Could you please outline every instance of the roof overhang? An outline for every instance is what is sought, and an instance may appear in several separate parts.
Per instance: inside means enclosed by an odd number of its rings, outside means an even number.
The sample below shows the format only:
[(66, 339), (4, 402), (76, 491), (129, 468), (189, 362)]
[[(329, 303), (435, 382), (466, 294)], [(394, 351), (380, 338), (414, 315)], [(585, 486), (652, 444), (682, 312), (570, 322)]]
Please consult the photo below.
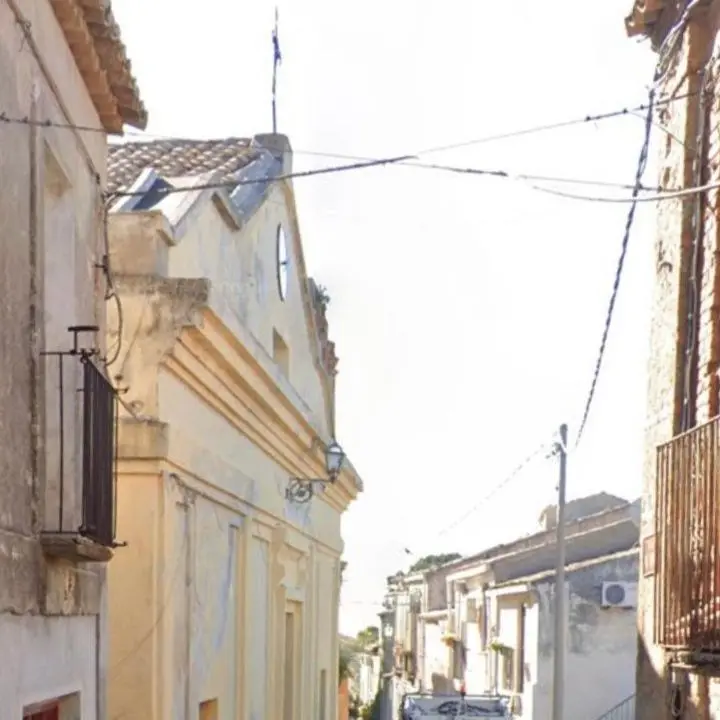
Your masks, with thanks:
[(626, 31), (629, 37), (642, 36), (649, 36), (652, 31), (652, 27), (658, 19), (666, 5), (666, 0), (635, 0), (631, 12), (625, 19), (625, 23)]
[(531, 593), (532, 587), (529, 583), (523, 583), (519, 583), (492, 588), (489, 588), (485, 593), (490, 597), (500, 597), (525, 596)]
[(144, 130), (147, 125), (147, 112), (141, 99), (137, 85), (131, 71), (131, 65), (120, 36), (120, 29), (114, 17), (109, 0), (50, 0), (50, 4), (61, 27), (103, 126), (109, 133), (121, 134), (125, 124)]
[(492, 570), (491, 564), (487, 562), (481, 562), (470, 568), (464, 570), (449, 574), (446, 579), (447, 583), (454, 582), (465, 581), (476, 578), (483, 578), (488, 576)]

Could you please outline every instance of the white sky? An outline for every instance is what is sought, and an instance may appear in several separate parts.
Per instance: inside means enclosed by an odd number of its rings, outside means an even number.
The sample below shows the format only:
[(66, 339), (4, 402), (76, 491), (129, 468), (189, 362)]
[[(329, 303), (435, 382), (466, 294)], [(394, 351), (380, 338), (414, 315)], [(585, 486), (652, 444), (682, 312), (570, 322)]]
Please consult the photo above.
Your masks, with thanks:
[[(331, 332), (339, 347), (338, 438), (363, 476), (367, 490), (344, 519), (347, 568), (340, 631), (354, 632), (375, 620), (386, 576), (409, 562), (405, 546), (418, 555), (440, 551), (472, 552), (531, 530), (541, 507), (553, 499), (555, 469), (551, 462), (535, 464), (451, 533), (438, 534), (479, 500), (564, 420), (576, 431), (590, 381), (613, 280), (628, 205), (582, 202), (551, 197), (511, 180), (452, 175), (433, 170), (394, 167), (297, 180), (295, 185), (308, 269), (331, 294)], [(400, 154), (644, 103), (654, 61), (650, 48), (625, 38), (623, 20), (631, 0), (612, 0), (584, 5), (572, 0), (493, 2), (486, 0), (411, 1), (280, 0), (279, 130), (291, 137), (297, 170), (347, 162), (310, 154), (335, 153), (377, 157)], [(205, 0), (201, 4), (168, 0), (113, 0), (150, 116), (149, 133), (188, 137), (243, 136), (270, 131), (273, 0)], [(648, 327), (653, 272), (651, 204), (638, 212), (602, 379), (582, 447), (569, 461), (570, 498), (604, 490), (632, 498), (640, 494)], [(643, 120), (628, 116), (420, 157), (425, 161), (631, 184), (642, 137)], [(630, 192), (563, 184), (556, 188), (583, 194), (626, 194)], [(656, 182), (652, 162), (645, 182)]]

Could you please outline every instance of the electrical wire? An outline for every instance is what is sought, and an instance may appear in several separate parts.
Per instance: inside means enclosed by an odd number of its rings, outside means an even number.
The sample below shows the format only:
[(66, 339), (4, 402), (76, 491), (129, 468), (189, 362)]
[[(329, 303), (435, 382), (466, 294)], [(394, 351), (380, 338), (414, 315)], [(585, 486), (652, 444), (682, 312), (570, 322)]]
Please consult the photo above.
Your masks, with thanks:
[[(624, 107), (611, 111), (587, 115), (553, 123), (537, 125), (503, 133), (495, 134), (460, 142), (429, 147), (412, 155), (425, 155), (508, 139), (579, 125), (587, 124), (628, 115), (633, 113), (644, 112), (647, 108), (646, 103), (634, 106)], [(113, 136), (105, 128), (80, 124), (57, 122), (49, 120), (37, 120), (26, 117), (11, 117), (5, 112), (0, 112), (0, 123), (33, 126), (103, 134)], [(187, 138), (172, 136), (152, 135), (143, 131), (126, 130), (123, 134), (128, 137), (153, 138), (179, 141)], [(655, 107), (661, 107), (694, 95), (693, 91), (672, 96), (655, 102)], [(340, 158), (342, 154), (328, 153), (307, 153), (303, 154), (314, 154)]]
[[(533, 189), (542, 192), (569, 199), (589, 202), (630, 204), (634, 206), (639, 203), (659, 202), (663, 201), (683, 198), (713, 190), (720, 189), (720, 181), (716, 181), (708, 184), (664, 192), (653, 195), (645, 196), (615, 198), (598, 196), (589, 196), (576, 194), (537, 186), (533, 186)], [(637, 192), (642, 192), (644, 188), (640, 187)]]
[[(631, 231), (638, 202), (645, 202), (681, 198), (719, 188), (720, 183), (716, 182), (653, 196), (638, 197), (642, 178), (647, 164), (651, 131), (653, 124), (653, 110), (660, 104), (654, 100), (656, 91), (669, 71), (670, 62), (693, 9), (699, 5), (702, 0), (688, 0), (679, 19), (669, 31), (659, 50), (659, 57), (646, 106), (647, 110), (644, 136), (637, 167), (635, 179), (636, 186), (629, 201), (631, 203), (627, 218), (622, 245), (604, 328), (591, 384), (574, 447), (577, 448), (582, 439), (594, 398), (601, 369), (613, 316)], [(705, 89), (701, 81), (697, 90), (685, 93), (685, 97), (698, 95), (702, 98)], [(626, 202), (626, 199), (605, 200), (607, 202)], [(572, 195), (558, 191), (551, 191), (560, 196)], [(695, 147), (696, 160), (700, 147)], [(590, 199), (576, 196), (572, 199)]]
[(616, 271), (602, 335), (589, 391), (586, 400), (574, 447), (577, 448), (583, 436), (594, 400), (605, 354), (626, 257), (629, 240), (634, 221), (638, 198), (642, 179), (648, 160), (654, 106), (655, 88), (653, 87), (649, 93), (643, 141), (637, 164), (635, 176), (635, 187), (632, 194), (631, 203), (627, 216)]
[(528, 455), (507, 475), (489, 492), (479, 501), (459, 517), (439, 531), (436, 536), (438, 538), (446, 535), (464, 522), (476, 512), (493, 497), (513, 480), (535, 460), (541, 455), (548, 457), (548, 448), (550, 443), (545, 442)]
[[(488, 169), (435, 164), (418, 164), (413, 166), (459, 174), (499, 178), (522, 182), (531, 189), (572, 199), (587, 201), (615, 203), (630, 202), (629, 198), (616, 198), (576, 195), (538, 186), (534, 182), (546, 182), (610, 187), (636, 190), (634, 185), (587, 179), (521, 173), (517, 174), (506, 170)], [(404, 163), (398, 158), (385, 158), (344, 165), (340, 165), (259, 178), (216, 181), (187, 185), (163, 187), (153, 190), (156, 194), (162, 197), (183, 192), (188, 192), (212, 189), (233, 189), (240, 186), (262, 184), (290, 180), (297, 178), (337, 173), (386, 165), (399, 165)], [(108, 202), (112, 202), (119, 198), (140, 197), (147, 195), (147, 190), (129, 191), (121, 190), (107, 193)], [(652, 195), (651, 200), (669, 199), (673, 193), (688, 194), (709, 188), (691, 188)], [(658, 192), (662, 188), (641, 186), (637, 189), (641, 192)]]
[[(422, 155), (464, 148), (475, 145), (520, 137), (525, 135), (532, 134), (605, 120), (624, 116), (639, 112), (645, 112), (650, 109), (649, 104), (645, 103), (632, 107), (627, 107), (616, 110), (548, 124), (483, 137), (472, 140), (427, 148), (414, 154)], [(670, 97), (653, 103), (653, 107), (663, 106), (668, 104), (691, 96), (696, 93), (689, 92)]]
[[(494, 176), (518, 180), (585, 185), (600, 187), (609, 187), (633, 190), (634, 184), (579, 178), (563, 177), (524, 173), (514, 174), (506, 170), (482, 169), (435, 163), (427, 163), (415, 160), (403, 160), (392, 163), (398, 166), (463, 174)], [(293, 155), (304, 155), (362, 162), (377, 162), (379, 158), (367, 156), (317, 151), (299, 150), (294, 148), (286, 154)], [(141, 134), (140, 137), (152, 138), (148, 142), (159, 141), (194, 143), (202, 143), (206, 140), (194, 138), (176, 138), (169, 136)], [(664, 189), (660, 187), (643, 186), (641, 190), (649, 192), (660, 192)], [(266, 179), (259, 179), (254, 182), (266, 182)], [(229, 180), (228, 187), (236, 184)], [(120, 147), (122, 143), (115, 144)]]
[[(604, 120), (621, 117), (648, 110), (645, 103), (634, 106), (625, 107), (610, 111), (594, 114), (590, 114), (562, 121), (532, 126), (502, 133), (489, 135), (464, 141), (428, 147), (412, 154), (419, 156), (459, 149), (471, 146), (545, 132), (552, 130), (593, 123)], [(124, 133), (129, 136), (171, 140), (182, 140), (187, 138), (158, 135), (152, 135), (143, 131), (130, 131)], [(655, 102), (655, 107), (661, 107), (692, 96), (693, 91), (672, 96)], [(308, 154), (336, 158), (355, 159), (354, 156), (328, 152), (293, 151), (298, 154)]]
[[(261, 178), (216, 182), (202, 183), (180, 187), (158, 188), (157, 194), (163, 196), (183, 192), (211, 189), (233, 188), (245, 185), (262, 184), (283, 181), (303, 177), (331, 174), (392, 164), (415, 157), (413, 156), (399, 156), (397, 157), (384, 158), (364, 162), (332, 166), (311, 170), (295, 172)], [(114, 191), (106, 194), (110, 201), (123, 197), (137, 197), (144, 196), (147, 191)]]
[[(665, 191), (646, 196), (639, 196), (639, 192), (655, 192), (657, 188), (646, 187), (641, 183), (629, 185), (582, 179), (524, 174), (515, 174), (510, 171), (441, 165), (424, 165), (423, 167), (463, 174), (502, 178), (524, 182), (531, 190), (574, 200), (589, 202), (635, 205), (644, 202), (657, 202), (681, 198), (720, 188), (720, 181), (699, 186)], [(341, 165), (259, 178), (222, 181), (159, 188), (155, 191), (158, 195), (163, 196), (184, 192), (212, 189), (227, 189), (241, 186), (290, 180), (295, 178), (337, 173), (359, 169), (401, 163), (403, 159), (414, 156), (401, 156), (397, 158), (387, 158), (346, 165)], [(633, 192), (630, 197), (614, 197), (581, 195), (540, 186), (528, 181), (532, 179), (538, 181), (582, 184), (631, 188)], [(106, 194), (110, 201), (124, 197), (140, 197), (145, 195), (147, 191), (117, 191)]]

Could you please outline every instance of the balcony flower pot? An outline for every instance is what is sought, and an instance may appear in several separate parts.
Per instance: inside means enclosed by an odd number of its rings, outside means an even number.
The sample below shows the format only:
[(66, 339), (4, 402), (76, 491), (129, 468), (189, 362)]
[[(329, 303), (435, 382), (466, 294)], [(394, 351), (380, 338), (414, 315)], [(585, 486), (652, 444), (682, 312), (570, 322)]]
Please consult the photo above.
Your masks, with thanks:
[(489, 644), (489, 649), (494, 652), (501, 654), (511, 649), (506, 645), (497, 639), (493, 639)]

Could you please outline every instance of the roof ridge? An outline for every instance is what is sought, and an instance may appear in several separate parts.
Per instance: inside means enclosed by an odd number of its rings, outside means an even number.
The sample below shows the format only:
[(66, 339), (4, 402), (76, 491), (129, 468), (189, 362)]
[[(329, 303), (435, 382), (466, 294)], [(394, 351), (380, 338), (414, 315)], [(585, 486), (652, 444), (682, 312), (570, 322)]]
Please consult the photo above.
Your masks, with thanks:
[(115, 147), (130, 144), (157, 143), (179, 143), (188, 144), (207, 143), (230, 142), (252, 142), (253, 137), (231, 136), (205, 138), (194, 138), (179, 136), (167, 136), (145, 137), (141, 134), (137, 135), (128, 135), (126, 134), (121, 141), (116, 141), (111, 144)]

